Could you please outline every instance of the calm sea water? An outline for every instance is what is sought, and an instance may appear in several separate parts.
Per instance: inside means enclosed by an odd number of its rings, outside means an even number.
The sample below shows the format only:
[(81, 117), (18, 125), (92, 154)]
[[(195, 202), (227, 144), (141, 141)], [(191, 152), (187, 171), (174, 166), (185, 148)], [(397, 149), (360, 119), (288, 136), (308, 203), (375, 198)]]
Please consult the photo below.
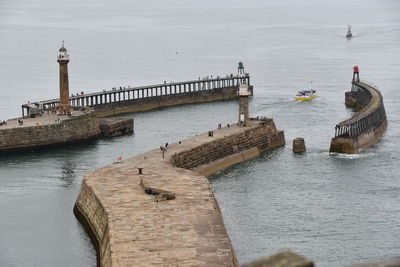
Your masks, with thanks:
[[(400, 2), (396, 0), (326, 0), (240, 1), (182, 0), (158, 1), (54, 0), (0, 0), (0, 120), (20, 116), (20, 104), (29, 100), (47, 99), (58, 95), (58, 67), (56, 55), (63, 39), (71, 55), (69, 67), (71, 92), (93, 92), (117, 86), (138, 85), (192, 79), (208, 75), (225, 75), (236, 71), (237, 61), (243, 61), (255, 87), (255, 95), (251, 101), (251, 114), (273, 117), (279, 129), (285, 130), (288, 146), (264, 154), (259, 158), (230, 168), (210, 178), (221, 207), (226, 225), (238, 257), (241, 263), (288, 249), (314, 259), (319, 266), (335, 266), (400, 256), (400, 183), (399, 179), (400, 119), (399, 97), (400, 79)], [(236, 120), (238, 105), (236, 101), (181, 106), (125, 115), (135, 119), (136, 130), (133, 135), (99, 141), (82, 145), (0, 157), (0, 266), (95, 266), (95, 252), (85, 232), (73, 215), (72, 210), (84, 173), (110, 163), (118, 156), (129, 157), (152, 148), (216, 128), (218, 123), (230, 123)], [(358, 155), (348, 156), (327, 154), (335, 123), (352, 115), (344, 106), (344, 92), (350, 88), (352, 65), (360, 65), (362, 79), (374, 83), (381, 89), (389, 121), (388, 131), (378, 144)], [(292, 100), (298, 88), (306, 86), (310, 79), (321, 97), (307, 103), (297, 103)], [(308, 152), (303, 155), (293, 155), (291, 151), (292, 138), (305, 137)], [(345, 40), (347, 24), (353, 24), (354, 39)]]

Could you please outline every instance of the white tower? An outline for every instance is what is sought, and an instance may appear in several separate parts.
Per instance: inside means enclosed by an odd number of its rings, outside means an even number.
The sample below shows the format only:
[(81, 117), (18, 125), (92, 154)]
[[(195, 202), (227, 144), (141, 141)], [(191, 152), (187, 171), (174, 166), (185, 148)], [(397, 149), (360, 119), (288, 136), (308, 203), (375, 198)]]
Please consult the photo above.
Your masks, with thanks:
[(249, 100), (249, 96), (251, 95), (251, 91), (249, 90), (249, 86), (246, 84), (240, 84), (238, 93), (239, 99), (239, 114), (238, 125), (244, 127), (248, 125), (249, 117), (249, 108), (248, 104)]

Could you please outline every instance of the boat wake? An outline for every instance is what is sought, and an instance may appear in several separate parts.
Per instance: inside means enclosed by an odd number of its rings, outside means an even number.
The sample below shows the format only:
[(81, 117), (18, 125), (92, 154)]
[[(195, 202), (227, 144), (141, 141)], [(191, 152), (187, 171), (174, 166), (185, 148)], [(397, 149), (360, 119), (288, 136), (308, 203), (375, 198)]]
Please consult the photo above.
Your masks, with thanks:
[(367, 158), (375, 156), (375, 153), (368, 152), (364, 153), (354, 154), (348, 154), (342, 153), (330, 152), (329, 155), (336, 158), (352, 160), (353, 159)]

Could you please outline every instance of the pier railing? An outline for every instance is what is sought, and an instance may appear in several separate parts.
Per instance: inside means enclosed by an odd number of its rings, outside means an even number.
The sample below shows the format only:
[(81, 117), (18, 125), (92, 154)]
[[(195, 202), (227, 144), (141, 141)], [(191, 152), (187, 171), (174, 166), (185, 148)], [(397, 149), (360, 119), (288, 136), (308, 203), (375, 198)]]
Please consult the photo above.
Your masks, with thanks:
[[(127, 88), (123, 87), (115, 88), (111, 90), (104, 90), (100, 92), (86, 94), (82, 94), (77, 96), (70, 96), (69, 101), (72, 106), (84, 106), (93, 107), (93, 106), (119, 102), (132, 100), (152, 98), (168, 95), (185, 94), (193, 92), (218, 90), (219, 89), (238, 86), (241, 83), (245, 83), (250, 85), (250, 77), (249, 73), (244, 75), (232, 75), (224, 77), (206, 78), (196, 80), (179, 82), (165, 83), (153, 85)], [(59, 106), (59, 99), (52, 99), (38, 102), (44, 109)], [(23, 108), (28, 105), (23, 105)]]
[(335, 130), (335, 137), (353, 138), (361, 135), (375, 128), (379, 127), (382, 123), (386, 121), (386, 116), (385, 109), (383, 103), (383, 99), (381, 93), (377, 89), (370, 85), (363, 82), (357, 82), (352, 84), (352, 91), (346, 94), (353, 94), (357, 98), (357, 102), (364, 107), (348, 120), (343, 121), (336, 125)]

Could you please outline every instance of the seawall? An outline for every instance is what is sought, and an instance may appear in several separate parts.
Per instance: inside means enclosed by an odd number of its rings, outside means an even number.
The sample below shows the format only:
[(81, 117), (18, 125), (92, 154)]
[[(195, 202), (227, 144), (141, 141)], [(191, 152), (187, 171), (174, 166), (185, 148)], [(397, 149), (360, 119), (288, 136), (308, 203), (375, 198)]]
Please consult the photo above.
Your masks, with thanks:
[[(263, 151), (284, 145), (285, 141), (283, 132), (277, 130), (271, 118), (262, 121), (252, 120), (249, 127), (240, 127), (234, 125), (213, 131), (213, 136), (204, 134), (169, 145), (167, 152), (156, 149), (96, 170), (85, 175), (73, 212), (86, 228), (97, 250), (98, 266), (148, 266), (157, 265), (174, 266), (178, 265), (231, 266), (239, 266), (223, 222), (220, 210), (206, 177), (197, 173), (211, 173), (256, 156)], [(143, 168), (143, 174), (138, 174), (138, 168)]]
[(358, 153), (362, 150), (371, 146), (378, 142), (381, 136), (385, 133), (388, 123), (381, 93), (374, 87), (368, 84), (361, 82), (355, 82), (352, 86), (352, 91), (345, 94), (345, 104), (358, 110), (351, 118), (336, 125), (335, 130), (335, 136), (331, 141), (330, 152), (345, 153), (351, 154)]
[[(28, 150), (33, 148), (37, 148), (63, 144), (74, 143), (96, 138), (100, 133), (100, 132), (97, 120), (93, 111), (88, 110), (80, 113), (79, 115), (69, 117), (66, 115), (60, 116), (44, 115), (43, 117), (35, 118), (23, 119), (23, 125), (18, 125), (16, 120), (9, 120), (7, 126), (0, 126), (0, 153), (16, 150)], [(30, 121), (38, 121), (35, 125)]]
[(212, 90), (190, 92), (175, 94), (155, 96), (154, 97), (142, 98), (111, 103), (95, 105), (93, 106), (98, 117), (105, 117), (119, 114), (143, 111), (155, 109), (162, 107), (205, 102), (210, 102), (237, 98), (237, 86), (232, 87), (222, 88)]

